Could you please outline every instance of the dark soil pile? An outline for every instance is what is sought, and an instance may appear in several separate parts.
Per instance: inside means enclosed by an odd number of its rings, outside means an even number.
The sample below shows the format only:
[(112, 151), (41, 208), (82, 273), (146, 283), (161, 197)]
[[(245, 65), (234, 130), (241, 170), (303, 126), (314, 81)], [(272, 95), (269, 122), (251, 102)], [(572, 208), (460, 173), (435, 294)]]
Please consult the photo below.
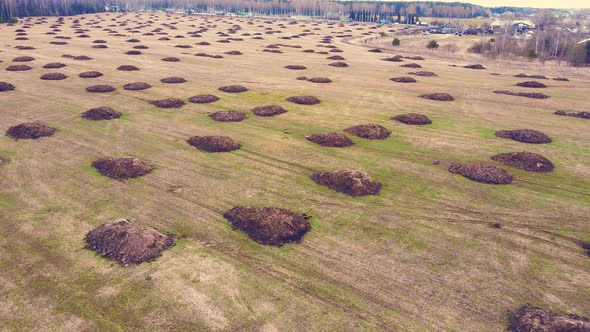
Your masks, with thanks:
[(430, 94), (425, 94), (418, 96), (425, 99), (426, 99), (438, 101), (453, 101), (454, 99), (452, 96), (446, 93), (434, 93)]
[(416, 63), (407, 63), (409, 64), (404, 64), (399, 67), (410, 68), (422, 68), (422, 66)]
[(162, 234), (156, 230), (152, 228), (132, 223), (124, 219), (110, 223), (105, 224), (89, 232), (86, 236), (85, 240), (87, 244), (85, 248), (95, 251), (101, 256), (117, 261), (124, 266), (131, 264), (138, 264), (153, 261), (160, 256), (162, 251), (175, 244), (170, 236)]
[(306, 136), (307, 139), (315, 143), (325, 147), (348, 147), (354, 144), (347, 136), (337, 133), (323, 133), (319, 134), (313, 134)]
[(565, 81), (565, 82), (569, 81), (569, 79), (565, 77), (556, 77), (554, 78), (553, 79), (553, 80), (558, 81)]
[(109, 85), (95, 85), (93, 86), (87, 87), (86, 90), (87, 92), (98, 93), (105, 93), (112, 92), (116, 90), (117, 89)]
[(540, 82), (534, 81), (527, 81), (525, 82), (521, 82), (516, 84), (517, 86), (531, 88), (545, 88), (548, 86)]
[(523, 152), (505, 153), (500, 154), (490, 157), (490, 159), (504, 164), (510, 166), (527, 171), (532, 172), (550, 172), (554, 169), (554, 165), (548, 159), (541, 155), (529, 152)]
[(42, 80), (63, 80), (69, 77), (62, 73), (45, 73), (47, 74), (43, 74), (40, 78)]
[(248, 91), (249, 90), (245, 87), (241, 85), (232, 85), (228, 86), (220, 87), (219, 90), (224, 92), (231, 93), (239, 93)]
[(407, 113), (409, 114), (404, 114), (395, 116), (390, 119), (392, 119), (408, 125), (427, 125), (432, 123), (432, 122), (426, 115), (414, 113)]
[(586, 332), (590, 331), (590, 319), (572, 314), (566, 315), (561, 315), (554, 312), (536, 307), (530, 307), (529, 305), (525, 305), (516, 312), (510, 319), (508, 329), (513, 332)]
[(145, 82), (135, 82), (131, 83), (128, 83), (123, 86), (125, 90), (131, 90), (133, 91), (138, 90), (142, 90), (147, 89), (152, 87), (149, 83)]
[(321, 101), (317, 98), (313, 96), (293, 96), (286, 99), (287, 101), (303, 105), (312, 105), (319, 104)]
[(246, 118), (246, 114), (242, 112), (237, 111), (233, 111), (229, 110), (231, 111), (220, 111), (213, 113), (209, 115), (213, 120), (221, 122), (238, 122), (242, 121)]
[(82, 118), (95, 121), (102, 120), (110, 120), (118, 118), (121, 116), (121, 113), (109, 107), (99, 107), (90, 109), (82, 114)]
[(0, 92), (7, 91), (11, 91), (15, 89), (15, 86), (11, 84), (6, 82), (1, 82), (0, 80)]
[(150, 173), (154, 168), (149, 164), (137, 158), (126, 157), (124, 158), (102, 158), (92, 162), (92, 166), (101, 174), (108, 177), (119, 180), (139, 177)]
[(161, 61), (170, 62), (179, 62), (180, 60), (179, 58), (175, 57), (166, 57), (160, 60), (163, 60)]
[(475, 64), (471, 65), (467, 65), (463, 67), (465, 68), (470, 69), (476, 69), (481, 70), (486, 69), (486, 67), (480, 64)]
[(16, 140), (21, 139), (37, 139), (43, 137), (51, 136), (58, 130), (40, 123), (34, 122), (29, 122), (27, 123), (23, 123), (9, 128), (6, 133), (6, 136), (10, 137)]
[(276, 105), (265, 105), (267, 106), (262, 106), (256, 107), (251, 110), (255, 115), (260, 116), (266, 117), (273, 116), (285, 113), (287, 112), (283, 107)]
[(338, 61), (345, 60), (345, 58), (339, 55), (335, 55), (333, 56), (327, 57), (326, 59), (330, 60), (334, 60)]
[(176, 98), (166, 98), (168, 99), (163, 99), (150, 101), (150, 104), (162, 108), (178, 108), (182, 107), (185, 103), (183, 100)]
[(426, 71), (419, 71), (417, 72), (411, 72), (407, 74), (409, 74), (424, 77), (432, 77), (437, 76), (434, 72)]
[(65, 67), (66, 65), (62, 63), (49, 63), (45, 65), (44, 64), (43, 68), (48, 69), (55, 69)]
[(382, 50), (380, 49), (374, 48), (376, 49), (369, 49), (368, 52), (377, 53), (382, 53)]
[(411, 77), (394, 77), (396, 78), (391, 78), (390, 80), (395, 82), (402, 83), (416, 83), (417, 81), (417, 80)]
[(108, 46), (103, 44), (98, 44), (100, 45), (96, 45), (92, 46), (92, 48), (97, 49), (104, 49), (108, 48)]
[(97, 78), (103, 76), (103, 74), (97, 71), (89, 71), (81, 73), (79, 75), (80, 78)]
[(508, 130), (496, 131), (495, 136), (503, 138), (508, 138), (517, 141), (526, 143), (537, 144), (543, 144), (550, 143), (552, 140), (545, 134), (541, 132), (535, 130), (527, 129), (518, 129), (514, 130)]
[(126, 71), (138, 71), (141, 70), (137, 67), (132, 65), (123, 65), (116, 68), (117, 70)]
[(27, 62), (34, 61), (35, 59), (35, 58), (28, 56), (19, 56), (21, 57), (17, 57), (12, 60), (14, 62)]
[(381, 60), (391, 62), (403, 62), (403, 60), (401, 56), (397, 55), (397, 56), (390, 57), (381, 59)]
[(447, 169), (452, 173), (461, 175), (471, 180), (482, 183), (493, 184), (510, 184), (512, 181), (512, 175), (505, 170), (485, 163), (475, 163), (473, 164), (453, 164)]
[(186, 79), (185, 79), (181, 77), (169, 77), (159, 80), (163, 83), (171, 84), (175, 84), (187, 82)]
[(315, 182), (336, 191), (352, 196), (359, 196), (374, 195), (378, 194), (381, 188), (381, 184), (371, 178), (364, 172), (357, 170), (340, 170), (342, 171), (322, 172), (313, 174), (311, 177)]
[(75, 56), (71, 57), (72, 59), (82, 61), (92, 60), (92, 58), (84, 55), (80, 55), (82, 56)]
[[(556, 111), (554, 114), (562, 116), (567, 116), (581, 118), (586, 119), (590, 119), (590, 112), (584, 112), (586, 111), (578, 112), (570, 112), (560, 111)], [(0, 91), (2, 91), (1, 89), (0, 87)]]
[(363, 138), (371, 140), (383, 140), (389, 137), (389, 135), (392, 133), (384, 127), (380, 125), (376, 124), (368, 124), (364, 125), (360, 125), (354, 126), (344, 129), (344, 131), (352, 135)]
[(495, 90), (494, 93), (499, 94), (503, 94), (507, 95), (524, 97), (536, 99), (546, 99), (551, 97), (541, 93), (529, 93), (519, 92), (517, 93), (506, 90)]
[(301, 65), (288, 65), (283, 68), (294, 70), (305, 70), (306, 68), (305, 66)]
[(227, 152), (235, 150), (240, 148), (242, 146), (240, 144), (235, 142), (231, 137), (223, 136), (195, 136), (190, 138), (187, 142), (191, 145), (202, 151), (207, 152)]
[(27, 65), (11, 65), (6, 68), (6, 71), (25, 71), (30, 70), (33, 68)]
[(329, 66), (336, 67), (348, 67), (348, 64), (347, 64), (343, 62), (336, 62), (328, 64)]
[(311, 228), (306, 215), (299, 215), (289, 210), (277, 208), (263, 207), (234, 207), (223, 215), (231, 224), (234, 229), (238, 229), (244, 232), (253, 240), (262, 244), (268, 245), (281, 246), (286, 243), (293, 242), (299, 242), (301, 239)]
[(306, 80), (313, 83), (332, 83), (332, 80), (328, 78), (322, 77), (313, 77), (315, 78), (310, 78)]
[(189, 98), (189, 102), (195, 103), (202, 104), (215, 102), (219, 100), (220, 98), (214, 95), (208, 94), (202, 94), (200, 95), (196, 95)]
[(142, 52), (137, 50), (131, 50), (124, 53), (127, 55), (138, 55), (142, 54)]
[(242, 55), (243, 53), (237, 50), (233, 50), (233, 51), (224, 52), (224, 54), (231, 55)]

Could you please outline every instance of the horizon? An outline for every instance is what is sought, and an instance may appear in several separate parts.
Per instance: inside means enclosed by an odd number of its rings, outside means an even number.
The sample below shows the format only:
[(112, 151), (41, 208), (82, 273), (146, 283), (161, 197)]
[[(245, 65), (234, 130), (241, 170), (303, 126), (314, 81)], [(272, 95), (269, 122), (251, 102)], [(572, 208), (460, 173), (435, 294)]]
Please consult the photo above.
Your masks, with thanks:
[[(587, 0), (565, 0), (561, 1), (555, 0), (543, 0), (539, 1), (531, 0), (503, 0), (499, 1), (479, 0), (465, 0), (461, 1), (451, 0), (429, 0), (425, 1), (415, 0), (397, 0), (395, 1), (410, 2), (441, 2), (450, 3), (457, 2), (466, 3), (483, 6), (488, 8), (505, 7), (537, 8), (546, 9), (589, 9), (590, 7)], [(386, 1), (388, 0), (381, 0)]]

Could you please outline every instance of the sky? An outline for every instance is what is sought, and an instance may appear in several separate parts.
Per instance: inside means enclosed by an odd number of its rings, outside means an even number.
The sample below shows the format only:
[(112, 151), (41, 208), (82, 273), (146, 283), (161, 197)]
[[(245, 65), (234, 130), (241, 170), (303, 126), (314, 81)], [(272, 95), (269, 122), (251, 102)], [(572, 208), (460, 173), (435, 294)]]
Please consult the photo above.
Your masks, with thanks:
[(488, 7), (500, 7), (504, 6), (521, 7), (546, 8), (590, 8), (590, 0), (457, 0), (453, 1), (449, 0), (434, 0), (432, 1), (454, 2), (458, 1), (459, 2), (471, 3)]

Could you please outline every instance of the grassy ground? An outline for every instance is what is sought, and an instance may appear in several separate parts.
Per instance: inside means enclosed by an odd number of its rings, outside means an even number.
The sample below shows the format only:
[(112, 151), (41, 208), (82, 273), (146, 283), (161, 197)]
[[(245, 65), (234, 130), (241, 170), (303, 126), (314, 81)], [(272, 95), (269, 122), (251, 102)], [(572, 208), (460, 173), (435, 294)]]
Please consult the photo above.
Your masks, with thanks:
[[(52, 36), (46, 34), (55, 17), (28, 30), (30, 41), (14, 41), (14, 30), (22, 26), (0, 26), (2, 80), (16, 85), (16, 91), (0, 93), (0, 130), (25, 121), (40, 121), (60, 129), (55, 136), (32, 141), (0, 137), (0, 154), (13, 160), (0, 168), (0, 328), (6, 330), (337, 330), (498, 331), (506, 327), (508, 314), (527, 302), (557, 311), (588, 315), (590, 308), (590, 260), (578, 243), (590, 240), (590, 132), (586, 120), (553, 115), (556, 110), (587, 111), (590, 77), (588, 70), (520, 63), (489, 63), (479, 59), (406, 47), (395, 51), (427, 57), (419, 64), (439, 77), (420, 78), (417, 84), (398, 84), (388, 80), (414, 70), (379, 60), (388, 54), (369, 53), (366, 46), (388, 46), (383, 38), (366, 45), (357, 39), (336, 43), (350, 68), (327, 67), (329, 55), (302, 53), (302, 49), (282, 48), (283, 54), (261, 52), (265, 45), (280, 43), (323, 51), (317, 42), (322, 35), (379, 32), (368, 27), (303, 23), (282, 28), (261, 21), (209, 18), (206, 24), (217, 25), (201, 37), (165, 40), (124, 30), (150, 20), (155, 22), (142, 33), (175, 21), (176, 31), (162, 26), (170, 37), (198, 29), (204, 18), (142, 14), (121, 16), (102, 14), (101, 28), (85, 24), (98, 16), (77, 17), (91, 38), (75, 38), (69, 17), (59, 34), (73, 37), (66, 46), (51, 45)], [(154, 263), (122, 267), (83, 249), (85, 233), (97, 226), (123, 217), (182, 237)], [(301, 243), (278, 248), (259, 245), (240, 232), (233, 231), (221, 214), (235, 205), (277, 206), (312, 215), (312, 229)], [(506, 167), (515, 177), (515, 183), (505, 186), (482, 185), (452, 174), (434, 160), (457, 162), (485, 161), (495, 153), (525, 150), (542, 154), (552, 160), (557, 169), (551, 174), (533, 174)], [(384, 185), (380, 196), (351, 198), (317, 185), (308, 177), (317, 170), (363, 169)], [(379, 123), (394, 132), (385, 142), (352, 138), (357, 145), (344, 149), (323, 148), (304, 139), (309, 133), (336, 131), (361, 123)], [(136, 156), (158, 167), (148, 176), (123, 182), (101, 177), (89, 164), (102, 156)], [(520, 72), (570, 77), (570, 82), (547, 81), (549, 99), (541, 101), (493, 94), (494, 89), (527, 90), (515, 87)], [(290, 112), (273, 118), (250, 117), (242, 123), (216, 123), (206, 115), (220, 109), (248, 110), (272, 102), (286, 107)], [(187, 137), (208, 134), (232, 135), (244, 148), (228, 154), (204, 154), (186, 144)], [(529, 145), (495, 137), (494, 130), (528, 128), (544, 131), (555, 140), (548, 145)], [(170, 97), (187, 98), (200, 93), (216, 93), (222, 100), (210, 105), (187, 104), (181, 109), (165, 110), (150, 105), (145, 100)], [(233, 37), (274, 27), (283, 33), (224, 44), (214, 42), (235, 23), (244, 28)], [(83, 110), (106, 105), (125, 113), (123, 119), (95, 123), (79, 118)], [(389, 120), (391, 116), (409, 112), (426, 113), (434, 122), (429, 126), (415, 128)], [(36, 57), (29, 72), (10, 72), (2, 70), (19, 54)], [(304, 107), (283, 100), (292, 95), (316, 95), (323, 103)], [(457, 100), (448, 103), (428, 101), (416, 96), (439, 91), (451, 93)], [(111, 94), (90, 94), (83, 89), (93, 84), (112, 84), (119, 89)], [(124, 42), (133, 35), (149, 48), (137, 57), (124, 54), (137, 44)], [(231, 84), (244, 84), (250, 92), (227, 95), (216, 88)], [(219, 54), (234, 49), (245, 54), (214, 59), (191, 56), (197, 52)], [(331, 77), (333, 84), (316, 84), (294, 79), (302, 75)], [(155, 87), (142, 91), (124, 91), (123, 83), (146, 81)], [(40, 81), (44, 72), (63, 72), (70, 77), (63, 81)], [(110, 27), (129, 37), (110, 37), (102, 28), (130, 19), (128, 26)], [(170, 76), (186, 77), (188, 84), (164, 85), (158, 79)], [(490, 69), (478, 71), (448, 66), (464, 64), (482, 62)], [(100, 79), (80, 79), (78, 73), (94, 69), (106, 74)], [(277, 38), (297, 34), (308, 28), (319, 35), (287, 40)], [(122, 72), (114, 69), (128, 63), (142, 68), (140, 72)], [(91, 49), (94, 39), (107, 39), (108, 50)], [(57, 70), (41, 69), (45, 63), (60, 61), (68, 66)], [(92, 56), (92, 61), (77, 61), (60, 57), (64, 54)], [(292, 64), (306, 65), (307, 71), (291, 71), (282, 67)], [(168, 55), (182, 58), (177, 64), (159, 61)], [(36, 50), (18, 51), (16, 45), (33, 45)], [(174, 48), (178, 44), (191, 44), (193, 49)], [(212, 46), (194, 45), (207, 40)], [(501, 222), (501, 230), (490, 226)]]

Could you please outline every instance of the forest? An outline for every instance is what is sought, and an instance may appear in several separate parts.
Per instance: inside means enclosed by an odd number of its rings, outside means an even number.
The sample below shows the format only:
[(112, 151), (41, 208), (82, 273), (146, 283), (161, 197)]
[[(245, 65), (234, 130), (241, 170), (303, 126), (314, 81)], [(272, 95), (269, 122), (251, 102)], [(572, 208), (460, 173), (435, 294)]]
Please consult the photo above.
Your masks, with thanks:
[(190, 13), (234, 13), (240, 15), (305, 16), (323, 19), (336, 19), (349, 18), (355, 21), (373, 21), (384, 20), (399, 21), (422, 16), (433, 17), (465, 18), (490, 15), (490, 9), (475, 5), (463, 3), (423, 2), (345, 1), (313, 0), (174, 0), (15, 0), (0, 0), (0, 18), (5, 19), (13, 17), (38, 16), (61, 16), (103, 12), (109, 10), (123, 11), (162, 10), (180, 11)]

